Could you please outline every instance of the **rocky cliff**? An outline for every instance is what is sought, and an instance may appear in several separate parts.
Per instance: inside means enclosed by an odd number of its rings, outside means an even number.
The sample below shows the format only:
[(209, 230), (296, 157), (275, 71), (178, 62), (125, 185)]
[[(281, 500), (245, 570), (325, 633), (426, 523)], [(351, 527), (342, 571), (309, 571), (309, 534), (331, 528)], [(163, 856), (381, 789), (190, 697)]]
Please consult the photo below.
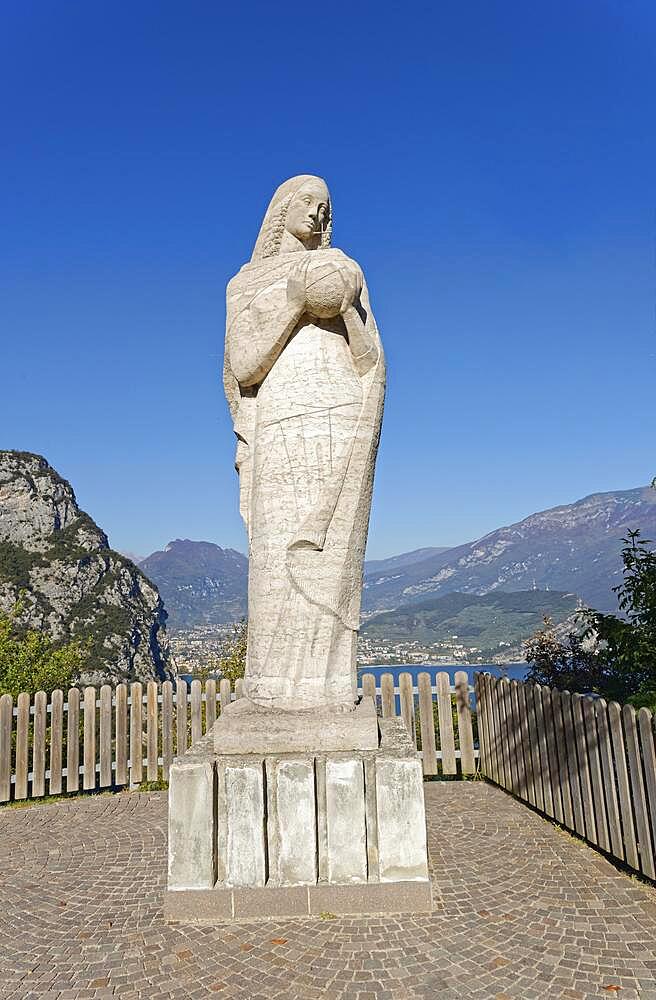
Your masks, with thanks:
[(21, 594), (19, 624), (45, 630), (56, 642), (78, 637), (88, 641), (90, 653), (82, 684), (133, 680), (164, 679), (169, 676), (169, 657), (165, 626), (166, 614), (158, 590), (129, 559), (110, 548), (106, 534), (78, 507), (73, 489), (40, 455), (13, 451), (0, 451), (0, 611), (10, 612)]

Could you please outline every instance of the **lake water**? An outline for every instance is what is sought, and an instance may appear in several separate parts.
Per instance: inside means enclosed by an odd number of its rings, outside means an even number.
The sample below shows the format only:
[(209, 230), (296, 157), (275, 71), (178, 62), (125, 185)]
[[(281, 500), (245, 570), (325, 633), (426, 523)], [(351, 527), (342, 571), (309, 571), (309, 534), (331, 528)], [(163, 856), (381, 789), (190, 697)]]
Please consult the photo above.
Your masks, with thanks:
[(394, 664), (363, 666), (358, 669), (358, 683), (360, 683), (362, 675), (368, 673), (374, 675), (378, 687), (381, 676), (386, 673), (391, 673), (394, 678), (395, 685), (398, 685), (399, 675), (403, 673), (409, 673), (413, 679), (413, 684), (416, 684), (418, 675), (425, 672), (431, 676), (431, 683), (435, 684), (435, 677), (439, 672), (448, 672), (451, 684), (454, 684), (455, 672), (460, 671), (465, 671), (469, 674), (470, 684), (474, 685), (474, 672), (488, 672), (495, 677), (504, 676), (511, 680), (524, 680), (529, 668), (527, 662), (500, 664), (460, 664), (456, 665), (442, 664)]

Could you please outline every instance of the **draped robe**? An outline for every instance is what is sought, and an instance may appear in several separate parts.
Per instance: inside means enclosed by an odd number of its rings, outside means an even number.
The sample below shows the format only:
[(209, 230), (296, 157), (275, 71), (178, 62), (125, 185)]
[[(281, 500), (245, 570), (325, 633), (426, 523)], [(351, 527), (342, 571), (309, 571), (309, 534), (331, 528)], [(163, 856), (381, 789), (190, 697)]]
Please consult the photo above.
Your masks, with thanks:
[[(288, 709), (319, 707), (352, 708), (356, 699), (356, 644), (362, 583), (362, 572), (385, 387), (384, 355), (364, 282), (358, 304), (371, 357), (369, 370), (359, 375), (349, 344), (348, 325), (341, 316), (323, 320), (294, 310), (287, 302), (287, 278), (303, 254), (324, 251), (301, 251), (274, 255), (245, 265), (228, 285), (224, 380), (237, 438), (236, 466), (240, 477), (240, 507), (249, 535), (248, 644), (244, 694), (259, 705)], [(340, 266), (353, 268), (353, 262), (338, 250), (328, 251)]]

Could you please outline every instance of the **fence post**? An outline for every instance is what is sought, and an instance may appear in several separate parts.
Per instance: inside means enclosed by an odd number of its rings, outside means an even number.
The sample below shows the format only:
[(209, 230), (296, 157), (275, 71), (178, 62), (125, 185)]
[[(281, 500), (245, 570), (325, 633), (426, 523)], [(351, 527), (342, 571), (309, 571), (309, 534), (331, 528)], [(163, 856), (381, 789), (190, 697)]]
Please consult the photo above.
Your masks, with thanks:
[(225, 678), (221, 678), (219, 686), (220, 711), (221, 715), (231, 703), (231, 685), (229, 680)]
[(603, 699), (599, 699), (595, 704), (601, 763), (603, 775), (603, 787), (605, 792), (611, 845), (614, 856), (623, 861), (625, 857), (618, 800), (608, 717), (607, 702)]
[(13, 698), (8, 694), (3, 694), (0, 698), (0, 802), (10, 801), (11, 791), (12, 735), (13, 717)]
[(165, 681), (162, 685), (162, 772), (163, 780), (168, 782), (169, 778), (170, 767), (173, 759), (173, 687), (171, 681)]
[(26, 693), (19, 693), (17, 703), (16, 758), (15, 781), (15, 790), (14, 795), (15, 799), (25, 799), (28, 794), (28, 742), (30, 711), (30, 696)]
[(68, 692), (67, 705), (68, 709), (67, 716), (67, 763), (66, 792), (77, 792), (79, 788), (79, 744), (80, 740), (79, 721), (80, 691), (76, 688), (71, 688)]
[(188, 746), (187, 739), (187, 684), (184, 679), (178, 678), (176, 684), (176, 753), (179, 757), (185, 754)]
[(147, 683), (147, 715), (146, 726), (147, 768), (147, 781), (156, 782), (159, 776), (158, 755), (158, 684), (152, 680)]
[(116, 768), (115, 781), (117, 785), (128, 785), (128, 691), (126, 683), (121, 683), (116, 687), (115, 698), (115, 730), (116, 748), (115, 752), (116, 762)]
[(442, 774), (457, 775), (451, 694), (449, 674), (445, 672), (438, 672), (437, 677), (437, 689), (439, 732), (442, 767)]
[(639, 861), (627, 766), (625, 741), (622, 728), (621, 709), (619, 704), (611, 701), (608, 705), (608, 714), (616, 773), (625, 852), (627, 863), (635, 869), (639, 871)]
[(96, 788), (96, 772), (95, 768), (96, 752), (96, 691), (95, 687), (88, 686), (84, 688), (83, 705), (84, 733), (84, 762), (83, 789), (87, 790)]
[(647, 813), (647, 806), (642, 772), (640, 752), (638, 746), (635, 709), (631, 704), (625, 704), (622, 710), (629, 763), (629, 767), (638, 841), (640, 860), (640, 870), (651, 879), (655, 878), (654, 862)]
[(100, 687), (100, 728), (99, 732), (100, 754), (100, 765), (99, 786), (105, 788), (113, 785), (112, 766), (112, 689), (109, 685), (105, 684)]
[(63, 734), (63, 690), (55, 689), (51, 694), (50, 746), (49, 757), (50, 773), (48, 790), (50, 795), (59, 795), (62, 791), (62, 756)]
[(142, 715), (143, 695), (141, 682), (132, 682), (130, 689), (130, 760), (129, 764), (130, 774), (130, 785), (134, 787), (140, 785), (143, 779), (143, 728)]
[(400, 675), (399, 680), (400, 702), (401, 712), (408, 734), (416, 748), (415, 713), (412, 677), (409, 673), (405, 672)]
[(191, 684), (191, 744), (194, 745), (202, 736), (202, 685), (200, 680), (194, 679)]
[(34, 718), (32, 748), (32, 797), (42, 797), (45, 793), (45, 764), (46, 754), (45, 739), (46, 731), (47, 697), (45, 691), (37, 691), (34, 697)]
[(582, 704), (586, 736), (586, 745), (589, 763), (595, 815), (596, 843), (605, 851), (610, 851), (610, 844), (608, 829), (599, 751), (599, 741), (597, 731), (595, 705), (591, 698), (585, 697)]
[(455, 675), (456, 703), (461, 770), (462, 774), (471, 774), (475, 772), (475, 765), (471, 711), (469, 687), (469, 674), (464, 671), (457, 671)]
[(376, 706), (377, 701), (376, 694), (376, 683), (374, 675), (368, 673), (363, 675), (361, 680), (363, 696), (372, 697)]
[(645, 784), (651, 819), (652, 841), (652, 853), (656, 854), (656, 757), (654, 741), (653, 720), (652, 713), (644, 707), (638, 711), (638, 722), (645, 776)]
[(567, 746), (563, 715), (562, 694), (554, 688), (551, 692), (552, 712), (553, 710), (555, 739), (558, 762), (559, 783), (564, 823), (570, 829), (574, 829), (574, 822), (567, 757)]
[(205, 731), (208, 732), (216, 722), (216, 680), (210, 677), (205, 684)]
[(384, 718), (396, 716), (396, 709), (394, 689), (394, 680), (393, 675), (389, 673), (382, 674), (381, 683), (382, 714)]
[(437, 775), (437, 763), (433, 714), (433, 704), (430, 677), (428, 673), (422, 672), (418, 677), (420, 729), (422, 752), (423, 775)]

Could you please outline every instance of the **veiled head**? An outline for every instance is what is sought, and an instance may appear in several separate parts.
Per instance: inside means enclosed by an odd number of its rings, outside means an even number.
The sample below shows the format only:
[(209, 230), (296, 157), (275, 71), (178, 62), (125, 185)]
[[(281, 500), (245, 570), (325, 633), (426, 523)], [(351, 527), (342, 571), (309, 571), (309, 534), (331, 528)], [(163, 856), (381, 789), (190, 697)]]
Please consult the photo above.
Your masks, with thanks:
[(284, 250), (287, 242), (291, 244), (289, 248), (304, 248), (308, 250), (330, 246), (332, 214), (329, 191), (323, 179), (313, 175), (299, 175), (286, 181), (276, 190), (265, 215), (252, 256), (253, 261), (273, 256)]

